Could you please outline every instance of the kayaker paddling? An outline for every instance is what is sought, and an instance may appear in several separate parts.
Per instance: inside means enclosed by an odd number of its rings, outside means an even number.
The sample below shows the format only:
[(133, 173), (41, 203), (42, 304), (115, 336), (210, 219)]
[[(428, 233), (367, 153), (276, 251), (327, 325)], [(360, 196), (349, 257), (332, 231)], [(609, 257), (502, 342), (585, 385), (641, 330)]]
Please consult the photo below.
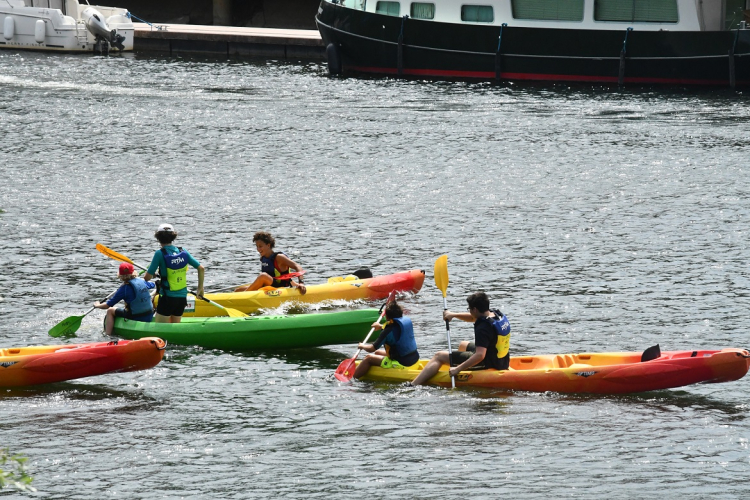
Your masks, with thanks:
[(306, 293), (306, 288), (302, 281), (297, 282), (292, 279), (283, 279), (284, 275), (292, 271), (300, 273), (304, 272), (301, 266), (292, 260), (283, 253), (274, 251), (275, 239), (270, 233), (261, 231), (254, 234), (253, 241), (260, 256), (261, 266), (261, 273), (252, 284), (236, 288), (235, 292), (246, 291), (254, 291), (266, 286), (281, 287), (293, 287), (298, 289), (302, 295)]
[(160, 295), (155, 317), (156, 322), (163, 323), (179, 323), (187, 303), (187, 271), (188, 265), (198, 269), (198, 282), (197, 295), (203, 296), (204, 267), (184, 249), (172, 244), (177, 237), (177, 233), (170, 224), (160, 224), (155, 233), (155, 237), (161, 245), (161, 249), (156, 251), (144, 277), (145, 281), (150, 281), (158, 271), (161, 277), (160, 290)]
[(455, 312), (444, 310), (443, 317), (446, 322), (455, 319), (474, 323), (475, 341), (470, 343), (465, 341), (459, 346), (459, 350), (449, 355), (448, 351), (440, 351), (435, 354), (416, 378), (412, 381), (412, 385), (421, 385), (427, 383), (440, 369), (442, 365), (450, 364), (450, 375), (455, 376), (461, 371), (471, 368), (493, 368), (499, 370), (507, 370), (509, 366), (510, 325), (505, 315), (497, 309), (490, 309), (490, 300), (484, 292), (476, 292), (467, 298), (468, 312)]
[[(153, 318), (153, 312), (152, 297), (150, 291), (155, 288), (155, 284), (137, 277), (132, 264), (126, 263), (121, 263), (118, 270), (118, 277), (123, 283), (111, 298), (104, 302), (94, 302), (93, 307), (100, 309), (107, 309), (104, 324), (105, 334), (112, 335), (115, 317), (120, 317), (136, 321), (151, 322)], [(115, 308), (114, 305), (123, 300), (127, 305), (123, 308)]]
[(372, 365), (395, 369), (412, 366), (420, 360), (414, 335), (412, 322), (409, 318), (403, 316), (403, 309), (394, 301), (388, 304), (385, 311), (387, 321), (384, 325), (378, 322), (373, 323), (372, 327), (377, 330), (382, 330), (377, 340), (371, 344), (359, 343), (358, 348), (369, 353), (356, 368), (353, 377), (359, 378), (365, 375)]

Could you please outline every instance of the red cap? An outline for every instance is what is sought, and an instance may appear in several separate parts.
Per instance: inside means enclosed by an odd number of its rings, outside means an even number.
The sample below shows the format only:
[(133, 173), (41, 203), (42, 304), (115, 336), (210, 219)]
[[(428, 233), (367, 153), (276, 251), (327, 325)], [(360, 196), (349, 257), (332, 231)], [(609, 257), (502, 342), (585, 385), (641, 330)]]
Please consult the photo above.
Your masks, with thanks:
[(132, 264), (128, 263), (121, 263), (119, 267), (119, 272), (117, 273), (121, 276), (129, 276), (133, 274), (134, 272), (134, 268)]

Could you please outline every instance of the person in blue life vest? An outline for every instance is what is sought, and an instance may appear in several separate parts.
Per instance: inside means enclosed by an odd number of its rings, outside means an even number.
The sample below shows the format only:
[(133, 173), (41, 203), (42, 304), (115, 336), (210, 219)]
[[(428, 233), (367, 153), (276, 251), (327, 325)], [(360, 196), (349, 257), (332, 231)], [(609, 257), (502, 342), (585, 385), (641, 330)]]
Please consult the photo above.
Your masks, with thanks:
[(484, 292), (476, 292), (467, 298), (468, 312), (455, 312), (444, 310), (443, 317), (446, 322), (455, 319), (474, 323), (474, 342), (463, 341), (460, 345), (458, 351), (454, 351), (450, 357), (448, 351), (438, 351), (421, 372), (410, 384), (414, 385), (420, 385), (425, 383), (439, 371), (442, 365), (450, 364), (450, 375), (455, 376), (461, 371), (471, 368), (480, 369), (491, 368), (499, 370), (505, 370), (509, 368), (510, 323), (505, 315), (497, 309), (490, 309), (490, 300)]
[[(137, 277), (132, 264), (128, 263), (121, 263), (118, 272), (118, 277), (123, 283), (111, 298), (105, 302), (95, 302), (93, 306), (99, 309), (108, 309), (104, 322), (105, 334), (112, 335), (115, 317), (122, 317), (136, 321), (151, 322), (153, 318), (153, 308), (151, 290), (155, 289), (155, 284)], [(113, 306), (122, 300), (127, 305), (123, 308), (116, 308)]]
[(170, 224), (160, 224), (154, 235), (161, 245), (161, 249), (156, 251), (144, 277), (146, 281), (152, 280), (158, 270), (160, 277), (160, 294), (155, 317), (157, 323), (179, 323), (187, 303), (187, 270), (190, 265), (198, 270), (198, 285), (197, 292), (198, 296), (203, 296), (204, 267), (183, 248), (172, 245), (178, 234)]
[(384, 326), (377, 322), (373, 323), (372, 327), (382, 331), (376, 341), (371, 344), (359, 343), (358, 348), (369, 353), (358, 365), (353, 375), (354, 378), (359, 378), (365, 375), (372, 366), (381, 366), (385, 368), (404, 368), (413, 365), (419, 361), (419, 355), (414, 335), (412, 322), (409, 318), (403, 316), (403, 310), (400, 305), (393, 301), (386, 306), (385, 315), (387, 321)]
[(261, 266), (261, 273), (251, 285), (236, 288), (234, 292), (247, 291), (254, 291), (266, 286), (281, 287), (293, 287), (298, 289), (302, 295), (306, 293), (306, 288), (301, 279), (297, 282), (292, 279), (282, 279), (284, 274), (292, 272), (303, 272), (302, 267), (288, 257), (282, 252), (274, 252), (275, 240), (271, 233), (261, 231), (254, 234), (253, 241), (260, 256)]

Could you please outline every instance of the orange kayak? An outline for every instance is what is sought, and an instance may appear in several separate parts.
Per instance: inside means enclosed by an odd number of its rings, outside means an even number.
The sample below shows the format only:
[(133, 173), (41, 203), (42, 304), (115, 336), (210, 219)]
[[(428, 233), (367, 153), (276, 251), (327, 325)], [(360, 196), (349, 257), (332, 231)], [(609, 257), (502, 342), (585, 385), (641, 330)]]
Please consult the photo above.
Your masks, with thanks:
[(51, 383), (114, 372), (136, 371), (154, 367), (161, 361), (166, 344), (163, 340), (155, 337), (150, 337), (137, 340), (120, 340), (109, 342), (47, 346), (36, 346), (0, 349), (0, 387), (17, 387)]
[[(262, 309), (273, 309), (286, 302), (311, 303), (318, 303), (330, 300), (381, 300), (386, 298), (391, 291), (417, 293), (423, 285), (425, 274), (423, 270), (411, 270), (388, 275), (376, 276), (372, 278), (359, 279), (353, 275), (342, 277), (329, 278), (326, 284), (306, 284), (306, 292), (303, 296), (297, 288), (281, 288), (265, 287), (257, 291), (220, 293), (206, 293), (205, 297), (225, 307), (234, 309), (250, 314)], [(184, 317), (208, 317), (225, 315), (224, 310), (188, 295), (188, 306), (185, 310)]]
[[(471, 370), (460, 372), (456, 377), (456, 385), (526, 391), (544, 392), (613, 394), (641, 392), (679, 387), (699, 383), (713, 383), (734, 381), (743, 377), (750, 368), (750, 351), (732, 348), (720, 350), (676, 351), (662, 352), (658, 358), (647, 361), (641, 361), (642, 352), (630, 352), (566, 354), (511, 357), (510, 370)], [(428, 360), (421, 360), (413, 366), (397, 368), (372, 367), (362, 379), (395, 382), (412, 381), (425, 366)], [(429, 384), (450, 387), (451, 382), (447, 367), (443, 366), (439, 372), (429, 380)]]

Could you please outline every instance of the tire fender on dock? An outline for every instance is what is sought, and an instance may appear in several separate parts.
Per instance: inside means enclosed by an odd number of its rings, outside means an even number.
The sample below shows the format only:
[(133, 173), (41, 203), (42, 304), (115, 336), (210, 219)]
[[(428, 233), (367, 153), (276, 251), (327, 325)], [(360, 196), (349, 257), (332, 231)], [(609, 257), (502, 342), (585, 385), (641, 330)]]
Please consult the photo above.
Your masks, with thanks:
[(328, 71), (331, 76), (339, 75), (342, 70), (342, 66), (341, 61), (340, 52), (337, 46), (333, 43), (329, 43), (326, 48), (326, 53), (328, 65)]

